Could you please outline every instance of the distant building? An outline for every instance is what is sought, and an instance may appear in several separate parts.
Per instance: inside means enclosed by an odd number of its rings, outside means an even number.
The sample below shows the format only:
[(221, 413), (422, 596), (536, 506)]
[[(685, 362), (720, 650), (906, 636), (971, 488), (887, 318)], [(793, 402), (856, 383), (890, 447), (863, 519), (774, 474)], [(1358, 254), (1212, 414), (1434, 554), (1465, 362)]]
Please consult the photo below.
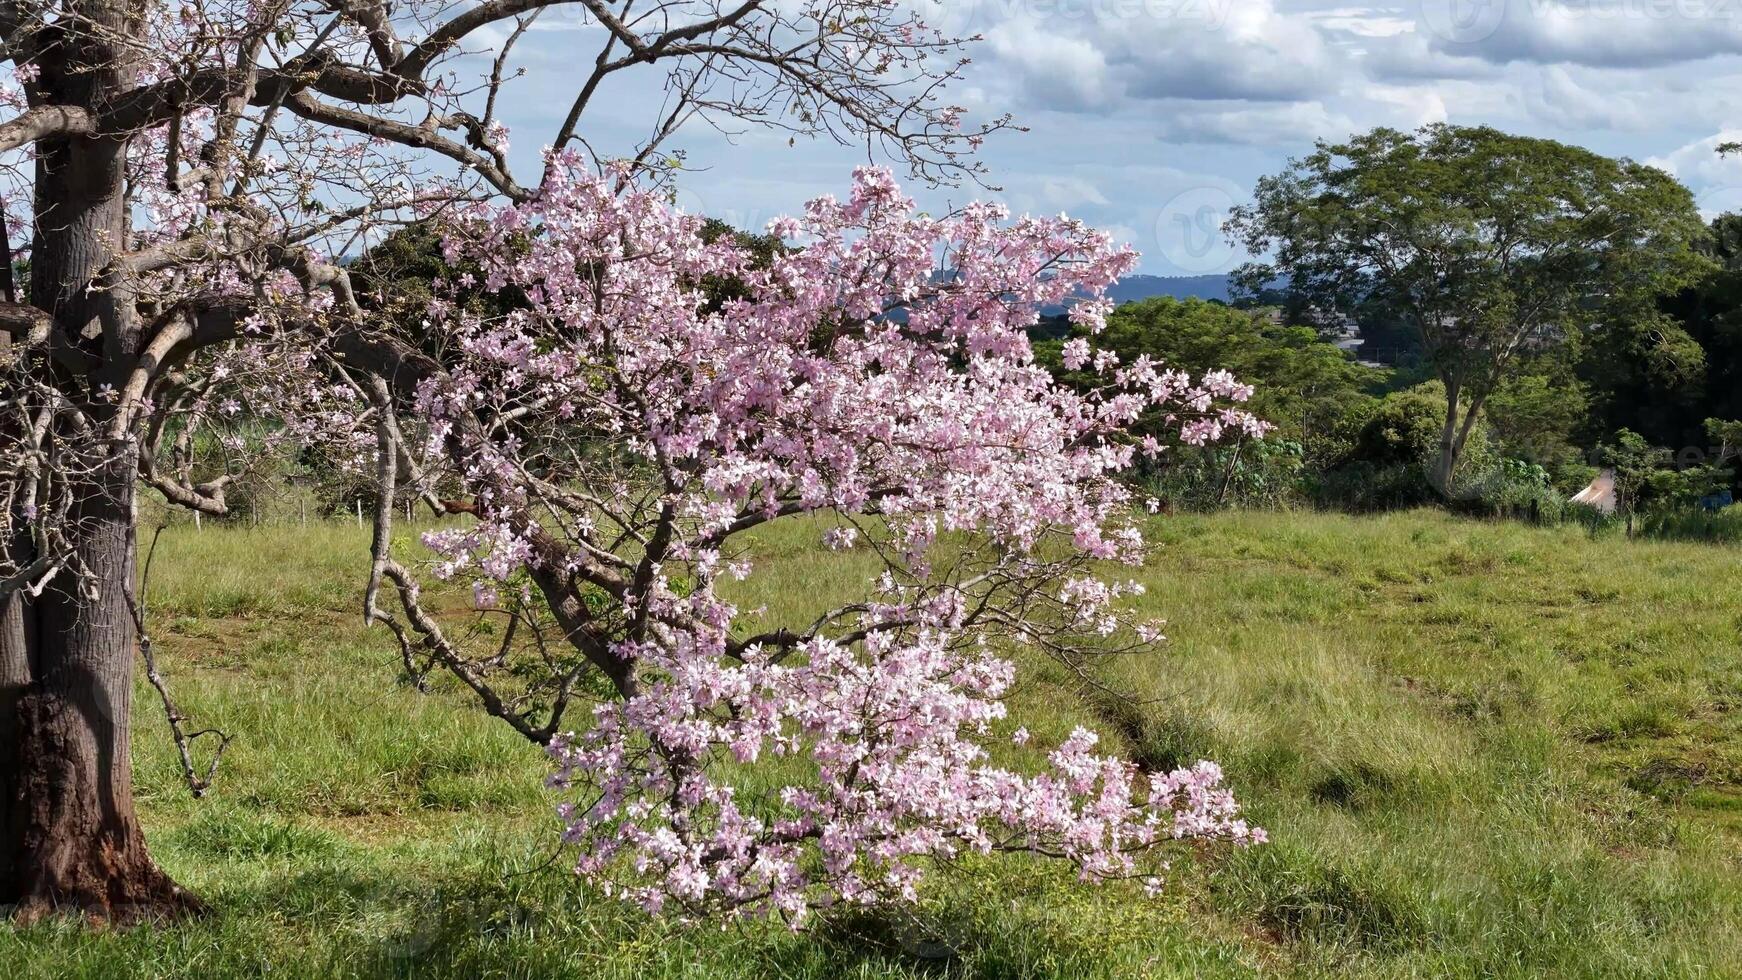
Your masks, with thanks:
[[(1322, 339), (1333, 344), (1351, 357), (1356, 357), (1363, 343), (1363, 338), (1358, 321), (1350, 314), (1324, 310), (1315, 306), (1303, 311), (1300, 318), (1303, 324), (1316, 330)], [(1284, 314), (1280, 308), (1273, 308), (1266, 313), (1271, 323), (1281, 325), (1284, 321)], [(1380, 367), (1384, 365), (1369, 361), (1358, 361), (1365, 366)]]

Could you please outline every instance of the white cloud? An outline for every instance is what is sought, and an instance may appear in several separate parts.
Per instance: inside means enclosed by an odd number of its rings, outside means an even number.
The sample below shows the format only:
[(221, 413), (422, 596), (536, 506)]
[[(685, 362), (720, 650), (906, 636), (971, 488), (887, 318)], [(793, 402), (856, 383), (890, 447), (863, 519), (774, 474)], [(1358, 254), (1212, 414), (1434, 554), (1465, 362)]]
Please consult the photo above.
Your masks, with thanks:
[(1526, 102), (1538, 118), (1563, 130), (1603, 128), (1612, 129), (1636, 129), (1645, 126), (1646, 117), (1626, 95), (1611, 88), (1600, 91), (1585, 87), (1563, 66), (1551, 65), (1541, 69), (1534, 85), (1525, 89)]
[(1077, 177), (1050, 177), (1043, 180), (1041, 187), (1041, 196), (1050, 209), (1067, 210), (1086, 204), (1109, 205), (1109, 201), (1093, 183)]
[(1337, 8), (1311, 13), (1312, 19), (1327, 29), (1369, 38), (1393, 37), (1414, 32), (1415, 21), (1398, 11), (1372, 8)]
[(1330, 110), (1322, 103), (1314, 101), (1275, 105), (1175, 106), (1163, 122), (1160, 135), (1163, 140), (1192, 143), (1224, 143), (1250, 146), (1284, 144), (1305, 145), (1319, 139), (1343, 137), (1360, 127), (1352, 118)]
[(1603, 67), (1649, 67), (1742, 52), (1742, 7), (1730, 0), (1422, 0), (1420, 21), (1422, 30), (1441, 51), (1480, 57), (1496, 63), (1521, 62), (1576, 64)]
[(1041, 25), (1031, 20), (1019, 20), (1001, 26), (987, 34), (987, 41), (1000, 63), (1022, 67), (1016, 74), (1019, 92), (1032, 104), (1047, 108), (1090, 109), (1105, 106), (1109, 100), (1107, 63), (1104, 54), (1087, 40), (1047, 34)]
[(1134, 228), (1128, 225), (1119, 224), (1101, 225), (1101, 228), (1112, 237), (1116, 246), (1130, 246), (1141, 250), (1148, 245), (1147, 236), (1142, 235)]
[[(1264, 174), (1275, 173), (1319, 138), (1340, 139), (1378, 125), (1411, 128), (1437, 121), (1480, 124), (1577, 143), (1603, 153), (1653, 159), (1691, 184), (1709, 209), (1742, 209), (1742, 160), (1720, 161), (1711, 149), (1722, 138), (1742, 139), (1742, 115), (1730, 95), (1742, 82), (1741, 0), (905, 0), (937, 8), (988, 38), (969, 52), (975, 62), (947, 97), (984, 119), (1010, 110), (1031, 132), (999, 135), (981, 153), (1003, 198), (1018, 213), (1072, 212), (1145, 244), (1149, 272), (1177, 266), (1156, 243), (1155, 212), (1177, 195), (1212, 186), (1238, 199)], [(839, 193), (851, 166), (867, 159), (867, 148), (823, 139), (787, 146), (787, 134), (749, 130), (733, 136), (697, 125), (678, 139), (696, 170), (680, 178), (698, 209), (758, 223), (819, 193)], [(576, 83), (575, 32), (538, 32), (520, 42), (531, 72), (504, 104), (521, 170), (536, 174), (538, 151), (567, 107)], [(587, 141), (602, 153), (622, 152), (644, 137), (665, 94), (656, 73), (627, 72), (597, 99)], [(935, 190), (909, 186), (924, 206), (940, 211), (986, 193), (983, 189)], [(1475, 19), (1450, 19), (1454, 4)]]
[(1417, 128), (1434, 123), (1447, 122), (1451, 116), (1445, 95), (1436, 88), (1376, 84), (1367, 87), (1362, 94), (1371, 106), (1369, 112), (1394, 128)]
[(1703, 216), (1710, 219), (1724, 213), (1742, 212), (1742, 160), (1733, 155), (1720, 157), (1717, 149), (1721, 144), (1742, 142), (1742, 128), (1729, 128), (1687, 143), (1663, 155), (1648, 158), (1643, 162), (1663, 170), (1678, 178), (1693, 191)]
[(1032, 4), (1010, 7), (1006, 18), (984, 32), (996, 57), (995, 70), (1019, 80), (1015, 88), (1036, 105), (1049, 108), (1067, 106), (1111, 112), (1125, 101), (1170, 98), (1288, 101), (1334, 89), (1340, 71), (1321, 33), (1307, 17), (1279, 12), (1273, 0), (1241, 0), (1212, 17), (1207, 6), (1159, 1), (1130, 3)]
[(1436, 45), (1432, 36), (1411, 28), (1400, 33), (1371, 36), (1352, 35), (1350, 53), (1368, 75), (1376, 79), (1403, 82), (1430, 82), (1451, 79), (1492, 79), (1499, 76), (1501, 68), (1466, 51), (1448, 50)]

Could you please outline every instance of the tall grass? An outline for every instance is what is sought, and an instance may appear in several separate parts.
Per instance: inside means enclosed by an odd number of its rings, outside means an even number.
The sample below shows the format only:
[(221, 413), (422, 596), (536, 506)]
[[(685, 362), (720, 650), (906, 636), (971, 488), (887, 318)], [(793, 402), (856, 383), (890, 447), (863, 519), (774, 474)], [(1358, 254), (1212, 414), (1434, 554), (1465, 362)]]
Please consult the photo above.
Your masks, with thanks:
[[(1065, 868), (1021, 859), (979, 860), (941, 869), (915, 912), (836, 919), (803, 936), (760, 925), (719, 930), (651, 922), (602, 898), (563, 873), (539, 753), (444, 684), (425, 696), (400, 683), (392, 644), (359, 623), (363, 536), (349, 525), (164, 532), (150, 589), (160, 656), (188, 713), (237, 735), (209, 800), (187, 799), (155, 703), (140, 692), (135, 763), (149, 838), (162, 863), (216, 907), (207, 920), (114, 934), (57, 924), (0, 933), (0, 969), (27, 977), (934, 977), (1742, 976), (1742, 608), (1734, 551), (1707, 545), (1636, 541), (1416, 512), (1368, 518), (1290, 514), (1237, 514), (1156, 519), (1145, 608), (1172, 621), (1166, 648), (1111, 664), (1106, 681), (1128, 699), (1089, 690), (1045, 660), (1026, 663), (1011, 718), (1047, 742), (1087, 724), (1151, 766), (1217, 758), (1273, 844), (1182, 859), (1160, 900), (1122, 887), (1081, 887)], [(869, 566), (863, 555), (822, 553), (802, 529), (761, 539), (745, 605), (786, 618), (852, 594)]]

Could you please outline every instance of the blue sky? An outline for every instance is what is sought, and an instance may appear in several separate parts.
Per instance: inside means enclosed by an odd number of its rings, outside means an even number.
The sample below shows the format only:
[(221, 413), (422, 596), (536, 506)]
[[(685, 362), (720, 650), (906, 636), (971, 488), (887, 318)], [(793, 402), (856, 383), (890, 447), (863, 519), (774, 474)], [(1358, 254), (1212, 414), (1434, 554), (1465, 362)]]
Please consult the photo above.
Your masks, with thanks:
[[(1221, 213), (1247, 196), (1254, 181), (1324, 139), (1376, 126), (1412, 127), (1436, 121), (1490, 125), (1655, 163), (1689, 183), (1708, 213), (1742, 209), (1742, 160), (1719, 160), (1712, 147), (1742, 133), (1742, 0), (1433, 0), (1367, 7), (1311, 0), (909, 0), (949, 26), (985, 37), (970, 50), (975, 62), (949, 98), (979, 112), (1012, 112), (1029, 131), (995, 137), (981, 154), (1001, 191), (911, 188), (926, 206), (940, 208), (975, 197), (999, 197), (1018, 212), (1068, 212), (1107, 228), (1145, 253), (1144, 273), (1191, 274), (1224, 272), (1243, 259), (1215, 234)], [(753, 131), (733, 137), (693, 127), (677, 137), (695, 170), (681, 178), (680, 204), (754, 229), (817, 194), (842, 191), (849, 167), (866, 159), (865, 150)], [(522, 47), (529, 74), (513, 88), (505, 115), (524, 166), (554, 130), (575, 84), (576, 60), (593, 56), (596, 28), (574, 19), (543, 24)], [(605, 93), (585, 133), (598, 152), (620, 152), (645, 133), (660, 101), (659, 79), (644, 74)]]

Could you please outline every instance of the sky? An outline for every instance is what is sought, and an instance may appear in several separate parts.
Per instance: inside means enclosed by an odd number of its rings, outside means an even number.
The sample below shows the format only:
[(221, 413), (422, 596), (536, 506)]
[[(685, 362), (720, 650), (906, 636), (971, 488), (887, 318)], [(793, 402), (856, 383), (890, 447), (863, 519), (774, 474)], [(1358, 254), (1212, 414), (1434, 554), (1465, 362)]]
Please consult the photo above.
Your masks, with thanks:
[[(1742, 140), (1742, 0), (1423, 0), (1366, 6), (1313, 0), (909, 0), (946, 28), (983, 37), (949, 99), (983, 115), (1009, 111), (1027, 131), (996, 135), (981, 152), (993, 189), (907, 186), (925, 208), (942, 209), (976, 198), (999, 198), (1016, 213), (1069, 213), (1107, 229), (1145, 254), (1140, 271), (1164, 276), (1224, 273), (1245, 259), (1217, 231), (1225, 211), (1248, 198), (1255, 181), (1326, 140), (1380, 126), (1412, 128), (1430, 123), (1485, 124), (1659, 165), (1690, 186), (1707, 216), (1742, 208), (1742, 159), (1721, 159), (1713, 148), (1725, 140)], [(705, 127), (684, 130), (676, 140), (692, 169), (679, 180), (679, 205), (754, 230), (819, 194), (844, 192), (851, 166), (867, 161), (865, 149), (751, 131), (729, 137)], [(507, 103), (516, 157), (536, 158), (539, 133), (553, 133), (573, 91), (576, 59), (596, 52), (589, 25), (542, 24), (521, 49), (530, 70)], [(600, 152), (618, 152), (645, 133), (662, 100), (657, 79), (645, 74), (603, 94), (585, 133)]]

